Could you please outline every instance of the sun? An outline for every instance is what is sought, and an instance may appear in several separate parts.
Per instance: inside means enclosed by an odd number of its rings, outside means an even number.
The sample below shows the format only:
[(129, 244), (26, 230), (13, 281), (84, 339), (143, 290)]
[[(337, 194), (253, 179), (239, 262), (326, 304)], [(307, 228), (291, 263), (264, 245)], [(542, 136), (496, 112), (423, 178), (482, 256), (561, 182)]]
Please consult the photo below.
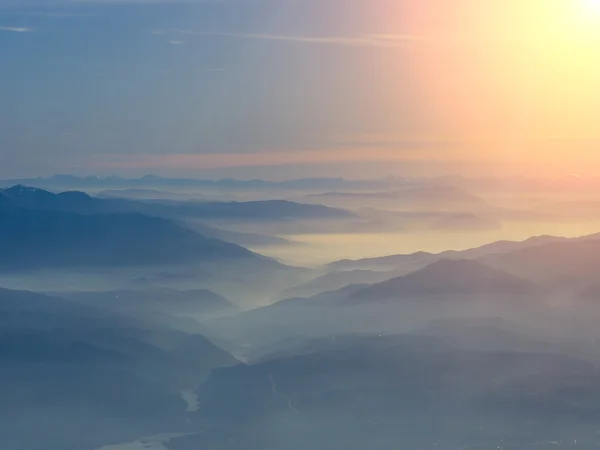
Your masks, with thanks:
[(593, 12), (600, 13), (600, 0), (581, 0), (585, 9), (591, 12)]

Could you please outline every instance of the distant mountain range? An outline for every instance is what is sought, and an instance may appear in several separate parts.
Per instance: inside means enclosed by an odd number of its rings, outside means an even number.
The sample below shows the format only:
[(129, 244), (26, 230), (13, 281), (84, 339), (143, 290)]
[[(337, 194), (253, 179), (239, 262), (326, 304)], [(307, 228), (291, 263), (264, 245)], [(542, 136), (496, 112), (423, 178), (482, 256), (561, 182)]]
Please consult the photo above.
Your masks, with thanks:
[(376, 283), (411, 273), (437, 261), (462, 259), (478, 261), (523, 279), (527, 279), (545, 285), (572, 291), (585, 288), (595, 281), (594, 268), (598, 262), (596, 248), (600, 243), (600, 233), (574, 238), (543, 236), (533, 237), (523, 241), (498, 241), (475, 248), (459, 251), (447, 251), (436, 254), (426, 252), (361, 259), (336, 261), (325, 266), (318, 277), (290, 290), (290, 294), (306, 296), (339, 289), (351, 283)]
[(325, 206), (301, 204), (282, 200), (241, 202), (161, 201), (144, 201), (115, 198), (98, 198), (92, 197), (82, 192), (70, 191), (54, 194), (48, 191), (23, 185), (16, 185), (0, 191), (0, 206), (12, 206), (28, 208), (52, 210), (85, 214), (97, 214), (135, 212), (157, 217), (176, 218), (258, 220), (313, 219), (323, 219), (348, 218), (354, 216), (350, 212)]
[(335, 201), (351, 201), (355, 202), (368, 201), (391, 201), (399, 208), (410, 206), (416, 206), (420, 208), (445, 207), (443, 208), (470, 205), (475, 205), (482, 206), (486, 204), (484, 200), (462, 189), (453, 186), (433, 185), (427, 185), (425, 186), (411, 187), (404, 189), (379, 192), (328, 192), (308, 195), (307, 198), (311, 199)]
[(298, 190), (351, 188), (367, 187), (372, 188), (383, 188), (400, 180), (393, 179), (357, 180), (350, 180), (342, 178), (308, 178), (280, 181), (272, 181), (256, 179), (250, 180), (223, 179), (217, 180), (209, 180), (185, 178), (171, 178), (154, 175), (148, 175), (138, 178), (124, 178), (116, 176), (101, 177), (97, 176), (82, 177), (70, 175), (57, 175), (47, 178), (33, 178), (0, 180), (0, 185), (9, 186), (17, 184), (21, 184), (44, 188), (69, 188), (84, 189), (88, 188), (101, 189), (139, 188), (143, 189), (161, 187), (182, 188), (201, 187), (227, 189), (287, 189)]
[(309, 296), (328, 291), (336, 290), (353, 283), (377, 283), (413, 272), (437, 261), (445, 259), (469, 259), (476, 260), (492, 254), (504, 254), (526, 248), (540, 246), (547, 243), (559, 242), (582, 241), (600, 239), (600, 234), (571, 239), (549, 236), (532, 237), (524, 241), (498, 241), (475, 248), (459, 251), (450, 250), (439, 253), (420, 252), (354, 260), (342, 260), (333, 262), (323, 267), (319, 276), (288, 291), (291, 295)]
[(380, 301), (392, 301), (401, 303), (411, 299), (438, 298), (445, 298), (453, 300), (457, 297), (465, 299), (471, 298), (475, 300), (489, 296), (527, 296), (541, 293), (541, 288), (530, 281), (515, 276), (507, 272), (487, 266), (477, 261), (469, 260), (440, 260), (407, 275), (396, 277), (372, 284), (350, 284), (340, 290), (319, 294), (309, 299), (289, 299), (279, 303), (286, 306), (308, 304), (314, 306), (321, 301), (329, 305), (333, 303), (338, 306), (358, 304), (374, 304)]
[(339, 334), (350, 332), (388, 333), (401, 332), (414, 329), (429, 321), (446, 317), (508, 317), (518, 314), (523, 318), (542, 317), (550, 311), (542, 301), (545, 295), (544, 287), (501, 270), (470, 260), (440, 260), (409, 274), (373, 284), (350, 284), (339, 290), (321, 293), (308, 298), (291, 298), (226, 319), (217, 322), (217, 326), (224, 336), (260, 344), (300, 336)]
[(210, 239), (168, 220), (136, 213), (107, 213), (111, 208), (101, 201), (78, 192), (54, 194), (41, 190), (19, 186), (0, 192), (0, 267), (6, 269), (38, 268), (43, 267), (72, 267), (177, 264), (230, 260), (245, 260), (267, 265), (276, 263), (249, 251), (242, 247), (215, 239)]
[(475, 248), (464, 250), (451, 250), (438, 253), (418, 252), (411, 254), (404, 254), (354, 260), (343, 260), (330, 263), (327, 268), (334, 270), (405, 270), (411, 271), (440, 259), (475, 259), (495, 254), (506, 254), (523, 249), (539, 247), (545, 244), (600, 240), (600, 233), (591, 235), (575, 238), (569, 238), (550, 236), (539, 236), (530, 238), (523, 241), (498, 241)]
[(7, 269), (22, 269), (27, 268), (104, 266), (185, 264), (233, 259), (251, 260), (265, 264), (276, 264), (241, 247), (213, 239), (209, 239), (166, 220), (137, 214), (105, 215), (83, 215), (65, 212), (18, 209), (4, 210), (0, 210), (0, 247), (3, 251), (0, 256), (0, 267)]

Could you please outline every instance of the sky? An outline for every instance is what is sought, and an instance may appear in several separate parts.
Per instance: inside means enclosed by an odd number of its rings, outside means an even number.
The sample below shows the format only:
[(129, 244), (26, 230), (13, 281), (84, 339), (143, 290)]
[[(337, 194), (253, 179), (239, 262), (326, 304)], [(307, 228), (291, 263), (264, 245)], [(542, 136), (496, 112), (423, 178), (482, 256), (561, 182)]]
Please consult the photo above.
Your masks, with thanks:
[(339, 176), (358, 177), (466, 174), (596, 174), (600, 166), (600, 128), (596, 123), (600, 106), (600, 3), (589, 0), (201, 0), (178, 1), (64, 0), (0, 0), (0, 177), (36, 176), (57, 173), (138, 175), (145, 174), (287, 178), (307, 176)]

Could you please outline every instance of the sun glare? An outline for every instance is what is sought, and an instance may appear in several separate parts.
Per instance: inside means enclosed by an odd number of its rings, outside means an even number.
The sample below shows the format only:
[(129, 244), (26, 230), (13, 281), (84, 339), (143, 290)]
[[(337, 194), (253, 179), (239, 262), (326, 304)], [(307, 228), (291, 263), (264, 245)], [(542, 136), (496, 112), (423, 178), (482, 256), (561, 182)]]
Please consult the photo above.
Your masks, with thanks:
[(584, 8), (587, 13), (595, 13), (600, 14), (600, 0), (581, 0)]
[(589, 7), (593, 9), (600, 9), (600, 0), (583, 0), (584, 4)]

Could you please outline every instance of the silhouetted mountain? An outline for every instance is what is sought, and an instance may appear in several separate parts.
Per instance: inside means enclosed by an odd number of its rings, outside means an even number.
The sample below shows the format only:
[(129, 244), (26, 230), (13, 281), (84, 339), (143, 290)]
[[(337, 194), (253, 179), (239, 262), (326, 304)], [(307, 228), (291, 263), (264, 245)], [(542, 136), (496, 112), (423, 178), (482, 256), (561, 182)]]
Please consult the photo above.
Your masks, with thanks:
[(16, 208), (0, 208), (0, 267), (7, 269), (15, 268), (146, 265), (187, 263), (232, 260), (236, 259), (276, 265), (276, 263), (236, 245), (213, 239), (209, 239), (164, 219), (145, 216), (141, 214), (113, 214), (89, 215), (64, 212)]
[(242, 202), (158, 201), (143, 201), (123, 199), (103, 199), (91, 197), (81, 192), (64, 192), (56, 195), (44, 190), (21, 185), (17, 185), (0, 191), (3, 203), (9, 203), (16, 207), (71, 212), (87, 214), (135, 212), (158, 217), (177, 218), (259, 220), (308, 219), (325, 219), (346, 218), (354, 216), (347, 211), (324, 206), (303, 204), (282, 200), (275, 200)]
[(408, 275), (385, 281), (365, 288), (352, 294), (352, 298), (368, 302), (380, 299), (400, 299), (407, 297), (440, 296), (449, 297), (458, 295), (463, 296), (496, 295), (530, 295), (540, 290), (532, 283), (505, 272), (484, 265), (478, 262), (469, 260), (448, 260), (444, 259), (433, 263), (426, 267)]
[(438, 253), (418, 252), (411, 254), (404, 254), (354, 260), (343, 260), (330, 263), (327, 267), (336, 270), (353, 270), (357, 269), (376, 270), (415, 270), (440, 259), (476, 259), (488, 255), (508, 253), (549, 243), (577, 241), (584, 241), (600, 239), (600, 235), (595, 234), (576, 238), (569, 238), (550, 236), (538, 236), (529, 238), (523, 241), (498, 241), (475, 248), (464, 250), (451, 250)]
[(9, 202), (15, 207), (20, 207), (34, 209), (43, 209), (67, 211), (87, 213), (85, 212), (99, 212), (103, 204), (102, 200), (93, 198), (82, 192), (72, 191), (55, 194), (44, 190), (22, 185), (17, 185), (1, 190), (0, 191), (0, 196), (4, 198), (4, 201)]

